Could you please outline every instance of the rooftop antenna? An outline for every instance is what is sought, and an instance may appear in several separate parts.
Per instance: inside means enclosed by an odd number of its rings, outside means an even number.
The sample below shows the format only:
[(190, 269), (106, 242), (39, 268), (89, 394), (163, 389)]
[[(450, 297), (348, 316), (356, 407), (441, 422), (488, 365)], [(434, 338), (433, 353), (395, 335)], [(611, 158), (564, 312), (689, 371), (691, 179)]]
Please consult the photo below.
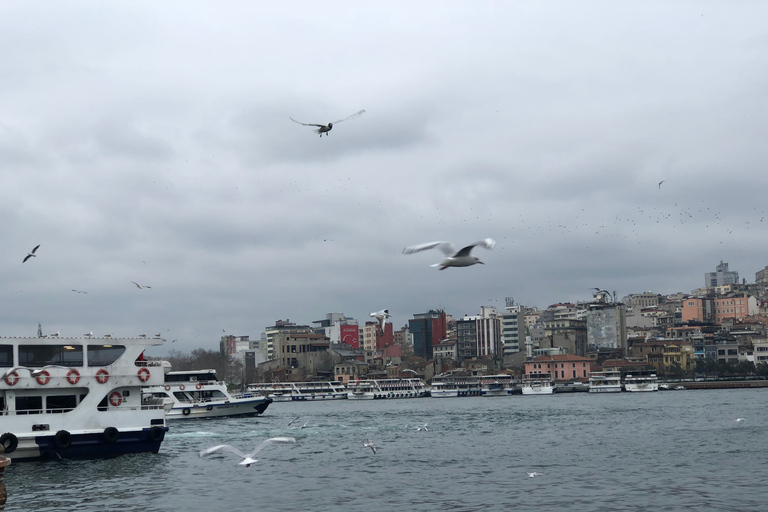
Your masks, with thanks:
[(42, 338), (43, 337), (41, 323), (38, 323), (38, 327), (37, 336), (38, 338)]

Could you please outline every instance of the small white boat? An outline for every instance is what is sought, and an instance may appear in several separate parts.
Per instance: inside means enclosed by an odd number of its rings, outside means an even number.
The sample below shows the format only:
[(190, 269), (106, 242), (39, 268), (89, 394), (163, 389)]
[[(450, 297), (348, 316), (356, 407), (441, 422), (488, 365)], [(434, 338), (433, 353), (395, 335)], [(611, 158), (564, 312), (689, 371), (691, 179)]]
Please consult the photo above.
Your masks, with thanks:
[(352, 400), (367, 399), (384, 399), (407, 398), (416, 398), (429, 396), (429, 392), (424, 382), (419, 379), (409, 378), (407, 379), (384, 379), (362, 380), (350, 381), (347, 385), (347, 398)]
[(481, 395), (485, 397), (502, 396), (508, 396), (514, 394), (516, 390), (513, 381), (513, 377), (510, 375), (503, 374), (499, 375), (488, 375), (480, 377)]
[(310, 382), (288, 382), (266, 383), (255, 383), (248, 386), (249, 391), (256, 392), (277, 402), (304, 401), (332, 400), (347, 399), (347, 389), (341, 382), (335, 381), (314, 381)]
[(255, 393), (230, 394), (224, 382), (218, 380), (214, 369), (188, 371), (171, 371), (166, 373), (164, 385), (147, 386), (143, 389), (144, 399), (155, 401), (159, 400), (170, 406), (166, 413), (168, 419), (185, 419), (242, 416), (254, 416), (264, 413), (272, 400)]
[(545, 374), (531, 374), (523, 375), (522, 382), (522, 395), (552, 395), (555, 391), (555, 386), (552, 374), (549, 373)]
[(640, 373), (638, 374), (626, 374), (624, 378), (624, 390), (628, 392), (654, 392), (659, 390), (659, 386), (656, 373)]
[(621, 373), (617, 371), (606, 371), (602, 372), (590, 372), (589, 377), (589, 393), (604, 393), (621, 392), (622, 388), (621, 383)]

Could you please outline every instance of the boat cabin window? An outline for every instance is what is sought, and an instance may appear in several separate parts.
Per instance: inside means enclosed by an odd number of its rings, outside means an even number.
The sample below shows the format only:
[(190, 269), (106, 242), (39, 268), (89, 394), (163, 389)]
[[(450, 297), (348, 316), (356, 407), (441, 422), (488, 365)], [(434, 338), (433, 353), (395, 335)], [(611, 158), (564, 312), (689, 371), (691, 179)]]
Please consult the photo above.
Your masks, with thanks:
[(13, 360), (13, 345), (0, 345), (0, 367), (14, 367)]
[(42, 396), (17, 396), (15, 402), (16, 414), (40, 414), (42, 409)]
[(51, 395), (46, 397), (46, 409), (50, 412), (54, 413), (65, 412), (72, 410), (77, 406), (77, 395)]
[(19, 365), (30, 367), (40, 367), (53, 364), (57, 365), (77, 367), (83, 365), (83, 350), (81, 345), (19, 345)]
[(125, 351), (125, 346), (119, 345), (87, 345), (88, 355), (88, 366), (107, 366), (113, 364), (122, 356)]

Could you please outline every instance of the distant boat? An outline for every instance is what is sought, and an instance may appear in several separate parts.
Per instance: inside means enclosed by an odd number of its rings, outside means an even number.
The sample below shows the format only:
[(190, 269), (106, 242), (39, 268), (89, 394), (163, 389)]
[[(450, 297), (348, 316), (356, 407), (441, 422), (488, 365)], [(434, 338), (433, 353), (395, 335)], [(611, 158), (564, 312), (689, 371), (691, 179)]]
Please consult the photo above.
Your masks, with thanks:
[(550, 373), (542, 374), (529, 374), (523, 375), (522, 382), (522, 395), (552, 395), (555, 391), (555, 386), (554, 379)]
[(601, 372), (590, 372), (589, 377), (589, 393), (604, 393), (621, 392), (622, 388), (621, 383), (621, 373), (618, 371), (605, 371)]
[(288, 382), (266, 383), (256, 383), (248, 385), (248, 390), (269, 398), (276, 402), (333, 400), (347, 399), (347, 389), (340, 381), (313, 381), (311, 382)]
[(347, 393), (348, 399), (383, 399), (416, 398), (429, 396), (429, 393), (424, 382), (419, 379), (411, 378), (406, 379), (383, 379), (361, 380), (350, 381), (347, 386)]
[(644, 373), (640, 373), (626, 374), (624, 378), (624, 390), (628, 392), (654, 392), (660, 390), (656, 373)]

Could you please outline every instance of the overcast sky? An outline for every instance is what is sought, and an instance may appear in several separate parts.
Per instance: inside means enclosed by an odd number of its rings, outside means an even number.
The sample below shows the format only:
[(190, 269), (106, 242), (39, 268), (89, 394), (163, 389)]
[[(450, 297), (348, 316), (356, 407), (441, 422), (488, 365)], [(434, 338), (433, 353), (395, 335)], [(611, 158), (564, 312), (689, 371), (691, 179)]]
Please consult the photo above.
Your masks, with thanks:
[[(364, 323), (372, 311), (389, 307), (396, 330), (414, 314), (441, 307), (454, 316), (478, 313), (481, 305), (502, 306), (507, 295), (528, 307), (591, 299), (591, 286), (616, 291), (618, 296), (649, 291), (666, 294), (696, 289), (722, 259), (749, 282), (768, 264), (768, 24), (768, 3), (762, 2), (371, 2), (5, 1), (0, 7), (0, 336), (34, 336), (41, 321), (45, 333), (129, 336), (161, 333), (169, 342), (153, 351), (215, 349), (223, 333), (256, 337), (279, 318), (307, 324), (339, 311)], [(402, 255), (404, 246), (444, 239), (460, 246), (488, 237), (498, 241), (493, 252), (478, 248), (472, 253), (487, 264), (441, 271), (429, 266), (442, 258), (438, 250)], [(327, 138), (289, 120), (327, 124), (363, 109), (366, 114), (335, 126)], [(21, 259), (38, 243), (37, 258)]]

